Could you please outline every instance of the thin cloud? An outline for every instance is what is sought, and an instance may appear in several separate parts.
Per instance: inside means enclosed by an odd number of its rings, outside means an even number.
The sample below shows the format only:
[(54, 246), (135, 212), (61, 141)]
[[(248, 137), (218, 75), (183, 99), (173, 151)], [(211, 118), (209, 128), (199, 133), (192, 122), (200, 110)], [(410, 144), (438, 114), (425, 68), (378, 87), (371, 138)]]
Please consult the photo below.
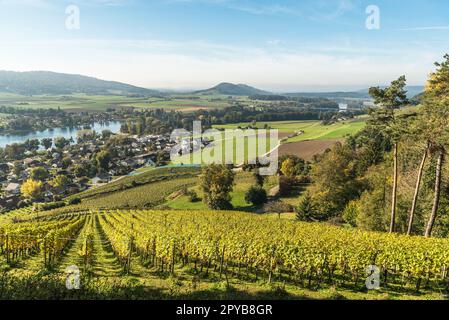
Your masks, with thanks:
[(398, 29), (401, 31), (424, 31), (441, 30), (449, 30), (449, 26), (428, 26), (426, 27), (418, 27), (404, 28)]
[(359, 4), (359, 0), (338, 0), (336, 6), (334, 4), (335, 2), (326, 1), (324, 2), (318, 2), (318, 8), (313, 9), (314, 13), (311, 18), (313, 20), (333, 20), (338, 18), (349, 12), (353, 11), (357, 8)]
[(248, 0), (244, 1), (228, 0), (165, 0), (165, 3), (169, 4), (182, 3), (195, 3), (221, 6), (233, 10), (240, 11), (255, 15), (276, 15), (280, 14), (297, 15), (297, 16), (302, 14), (302, 10), (301, 10), (296, 6), (289, 4), (274, 3), (266, 4), (259, 1)]
[(0, 0), (0, 6), (18, 6), (37, 7), (46, 7), (50, 6), (50, 1), (44, 0)]
[(254, 15), (287, 15), (307, 18), (307, 19), (319, 21), (322, 20), (334, 20), (355, 9), (359, 4), (361, 0), (314, 0), (290, 1), (286, 0), (282, 1), (273, 1), (269, 2), (265, 1), (245, 0), (164, 0), (166, 4), (186, 3), (212, 5), (220, 6), (232, 10), (239, 11)]
[[(0, 0), (0, 6), (12, 6), (33, 7), (42, 8), (54, 6), (58, 4), (58, 1), (44, 0)], [(88, 6), (121, 6), (130, 4), (133, 0), (75, 0), (71, 1), (59, 1), (59, 3), (70, 4), (70, 3), (79, 5)]]
[[(43, 41), (27, 42), (17, 40), (9, 43), (9, 50), (0, 52), (0, 59), (3, 63), (3, 68), (22, 71), (31, 70), (49, 70), (61, 72), (86, 74), (105, 79), (111, 79), (147, 87), (206, 87), (225, 80), (231, 82), (250, 83), (263, 88), (277, 88), (286, 90), (295, 86), (320, 85), (346, 85), (376, 83), (386, 83), (399, 74), (406, 73), (410, 81), (414, 83), (423, 82), (435, 59), (428, 53), (424, 56), (419, 56), (404, 49), (400, 63), (391, 57), (397, 55), (391, 52), (377, 55), (370, 53), (361, 54), (328, 52), (325, 47), (321, 50), (315, 46), (309, 49), (295, 50), (285, 50), (275, 47), (245, 47), (202, 42), (182, 42), (135, 40), (80, 39), (76, 40)], [(48, 47), (52, 47), (52, 55), (48, 51)], [(27, 55), (32, 50), (33, 56)], [(77, 48), (76, 52), (70, 48)]]
[(131, 0), (78, 0), (80, 1), (75, 1), (76, 3), (85, 5), (96, 6), (122, 6), (127, 5), (131, 3)]

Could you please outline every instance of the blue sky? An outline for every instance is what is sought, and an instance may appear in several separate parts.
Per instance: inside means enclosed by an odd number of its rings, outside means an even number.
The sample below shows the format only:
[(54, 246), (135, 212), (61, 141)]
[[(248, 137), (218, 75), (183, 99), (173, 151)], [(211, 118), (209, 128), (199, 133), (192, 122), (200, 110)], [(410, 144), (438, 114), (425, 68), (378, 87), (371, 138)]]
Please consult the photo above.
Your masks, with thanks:
[[(372, 85), (385, 84), (402, 74), (406, 75), (411, 85), (423, 84), (434, 63), (449, 51), (449, 0), (285, 0), (281, 1), (255, 0), (126, 0), (0, 0), (0, 69), (21, 71), (40, 70), (85, 74), (105, 79), (121, 81), (152, 88), (202, 88), (224, 81), (248, 84), (275, 91), (356, 89)], [(73, 4), (80, 9), (80, 30), (66, 29), (66, 7)], [(380, 15), (380, 29), (370, 30), (366, 28), (366, 8), (370, 5), (378, 6)]]

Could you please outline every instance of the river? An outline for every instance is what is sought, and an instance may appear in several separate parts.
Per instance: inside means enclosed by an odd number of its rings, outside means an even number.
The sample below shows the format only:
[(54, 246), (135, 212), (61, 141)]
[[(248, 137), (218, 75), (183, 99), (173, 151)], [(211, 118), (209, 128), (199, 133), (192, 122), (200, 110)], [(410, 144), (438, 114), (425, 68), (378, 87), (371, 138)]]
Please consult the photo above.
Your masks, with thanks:
[[(72, 136), (75, 142), (77, 137), (77, 132), (85, 129), (79, 128), (72, 127), (74, 128), (60, 128), (48, 129), (43, 131), (31, 132), (20, 135), (0, 135), (0, 147), (5, 147), (6, 145), (10, 145), (14, 143), (22, 143), (29, 139), (38, 139), (49, 138), (64, 137), (70, 139)], [(99, 123), (95, 123), (90, 125), (91, 129), (99, 133), (100, 133), (104, 130), (109, 130), (114, 133), (120, 132), (121, 123), (117, 121), (109, 121), (111, 122)]]

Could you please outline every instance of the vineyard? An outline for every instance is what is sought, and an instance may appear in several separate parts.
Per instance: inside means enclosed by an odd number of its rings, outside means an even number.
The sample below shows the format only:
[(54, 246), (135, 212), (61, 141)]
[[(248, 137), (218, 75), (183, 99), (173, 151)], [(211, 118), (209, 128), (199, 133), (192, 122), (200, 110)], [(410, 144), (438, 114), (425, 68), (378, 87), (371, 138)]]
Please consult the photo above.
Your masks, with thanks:
[(139, 175), (122, 178), (97, 188), (91, 189), (73, 196), (82, 200), (82, 204), (70, 207), (70, 209), (75, 211), (106, 208), (111, 209), (134, 208), (152, 208), (165, 202), (167, 196), (181, 189), (194, 186), (198, 180), (199, 168), (178, 167), (176, 168), (164, 168), (150, 171)]
[[(433, 239), (357, 231), (321, 224), (309, 224), (238, 212), (216, 212), (121, 210), (106, 211), (89, 211), (34, 217), (23, 222), (16, 222), (17, 214), (0, 220), (0, 239), (1, 265), (5, 275), (20, 275), (21, 271), (52, 274), (62, 276), (66, 267), (76, 265), (81, 269), (82, 279), (117, 278), (133, 277), (142, 285), (154, 284), (154, 279), (180, 279), (188, 277), (192, 282), (223, 283), (228, 289), (236, 283), (255, 284), (280, 288), (297, 288), (314, 289), (331, 286), (338, 288), (350, 287), (365, 293), (366, 266), (375, 265), (381, 269), (381, 285), (392, 290), (404, 290), (412, 294), (446, 292), (448, 285), (449, 241), (444, 239)], [(61, 279), (60, 286), (65, 285)]]

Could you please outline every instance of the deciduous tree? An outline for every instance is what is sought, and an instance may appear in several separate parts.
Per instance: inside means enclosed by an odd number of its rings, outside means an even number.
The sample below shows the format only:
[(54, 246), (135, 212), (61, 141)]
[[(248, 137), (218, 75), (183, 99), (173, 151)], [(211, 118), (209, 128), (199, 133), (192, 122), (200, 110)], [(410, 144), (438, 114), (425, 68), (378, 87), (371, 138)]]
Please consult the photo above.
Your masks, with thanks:
[(42, 194), (43, 183), (41, 181), (37, 181), (32, 179), (29, 179), (23, 183), (21, 187), (21, 192), (23, 196), (32, 199), (30, 200), (35, 200), (39, 198)]
[(200, 182), (204, 195), (203, 201), (212, 209), (219, 210), (232, 209), (230, 192), (233, 190), (234, 182), (234, 174), (231, 169), (224, 165), (213, 164), (203, 168), (200, 178)]

